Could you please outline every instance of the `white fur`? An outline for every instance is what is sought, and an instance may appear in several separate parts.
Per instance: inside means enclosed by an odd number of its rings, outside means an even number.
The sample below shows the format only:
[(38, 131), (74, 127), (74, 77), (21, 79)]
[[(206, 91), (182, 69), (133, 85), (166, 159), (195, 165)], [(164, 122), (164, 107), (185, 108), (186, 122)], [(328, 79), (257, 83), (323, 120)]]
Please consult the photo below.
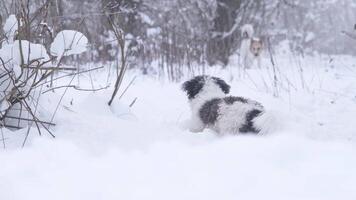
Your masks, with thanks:
[(240, 128), (242, 127), (246, 120), (246, 114), (250, 111), (257, 107), (263, 109), (262, 107), (253, 103), (244, 103), (236, 101), (232, 105), (228, 105), (224, 103), (220, 106), (220, 111), (218, 119), (216, 125), (216, 131), (223, 134), (230, 133), (234, 133), (234, 134), (238, 133)]
[[(254, 61), (256, 61), (259, 68), (261, 67), (261, 55), (257, 56), (257, 57), (250, 51), (250, 47), (252, 39), (254, 36), (254, 30), (252, 25), (250, 24), (245, 24), (241, 29), (241, 34), (243, 39), (241, 43), (240, 49), (240, 53), (239, 64), (245, 69), (251, 68), (251, 67), (254, 63)], [(258, 40), (258, 38), (253, 38), (256, 40)], [(248, 35), (247, 36), (247, 37), (244, 36)]]
[(267, 111), (265, 110), (263, 114), (253, 119), (253, 122), (256, 128), (257, 128), (261, 131), (258, 133), (264, 135), (274, 131), (277, 130), (277, 121), (275, 116), (271, 111)]
[(201, 120), (199, 115), (199, 111), (205, 102), (211, 99), (216, 98), (221, 98), (225, 97), (225, 94), (217, 84), (210, 78), (206, 79), (205, 83), (202, 89), (199, 94), (195, 96), (195, 98), (189, 101), (190, 107), (192, 112), (190, 128), (190, 131), (195, 132), (200, 132), (204, 130), (205, 126), (205, 125)]

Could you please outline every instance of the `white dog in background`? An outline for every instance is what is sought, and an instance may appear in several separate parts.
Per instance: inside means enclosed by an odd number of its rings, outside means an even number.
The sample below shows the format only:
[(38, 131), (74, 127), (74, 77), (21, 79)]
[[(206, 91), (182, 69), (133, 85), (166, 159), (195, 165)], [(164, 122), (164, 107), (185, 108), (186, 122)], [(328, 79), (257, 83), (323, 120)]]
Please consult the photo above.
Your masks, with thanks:
[(251, 67), (254, 63), (254, 61), (256, 61), (259, 68), (261, 68), (261, 54), (263, 46), (263, 44), (260, 38), (254, 37), (254, 29), (252, 25), (251, 24), (247, 24), (241, 27), (241, 35), (243, 39), (241, 43), (240, 52), (240, 65), (245, 69), (251, 68)]
[(207, 128), (209, 128), (220, 134), (234, 134), (255, 133), (264, 134), (269, 132), (272, 130), (274, 123), (274, 116), (268, 113), (260, 103), (246, 98), (234, 96), (226, 96), (230, 90), (230, 86), (223, 80), (216, 77), (206, 76), (197, 76), (183, 84), (182, 88), (187, 94), (192, 114), (189, 127), (192, 132), (200, 132)]

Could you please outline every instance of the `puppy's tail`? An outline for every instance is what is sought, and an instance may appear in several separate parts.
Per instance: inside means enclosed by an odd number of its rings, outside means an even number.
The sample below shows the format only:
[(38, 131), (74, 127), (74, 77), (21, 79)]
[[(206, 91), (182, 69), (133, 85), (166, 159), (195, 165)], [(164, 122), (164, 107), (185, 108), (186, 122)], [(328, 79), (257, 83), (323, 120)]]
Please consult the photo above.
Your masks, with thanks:
[(252, 25), (250, 24), (246, 24), (242, 26), (241, 29), (241, 35), (243, 39), (252, 38), (254, 34), (254, 29)]
[(277, 130), (277, 120), (275, 114), (271, 111), (267, 111), (265, 110), (264, 112), (255, 118), (253, 120), (254, 127), (258, 130), (259, 130), (259, 134), (263, 134), (262, 135), (268, 134)]

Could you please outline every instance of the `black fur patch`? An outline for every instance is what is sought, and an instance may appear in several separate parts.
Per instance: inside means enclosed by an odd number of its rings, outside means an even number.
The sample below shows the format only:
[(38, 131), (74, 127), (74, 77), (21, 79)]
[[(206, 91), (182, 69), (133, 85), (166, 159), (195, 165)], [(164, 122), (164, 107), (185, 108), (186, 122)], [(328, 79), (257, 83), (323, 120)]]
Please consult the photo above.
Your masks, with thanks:
[[(197, 76), (190, 80), (183, 83), (182, 88), (187, 94), (189, 99), (192, 99), (200, 92), (204, 85), (206, 80), (210, 77), (209, 76), (203, 75), (201, 76)], [(221, 89), (225, 94), (228, 94), (230, 91), (230, 85), (229, 85), (223, 80), (219, 78), (215, 77), (211, 77), (211, 78)]]
[(224, 100), (225, 103), (229, 105), (233, 104), (234, 102), (238, 101), (242, 103), (248, 103), (248, 100), (245, 98), (241, 97), (229, 96), (230, 97), (225, 97)]
[(214, 124), (217, 120), (219, 113), (219, 105), (222, 101), (223, 100), (219, 98), (215, 98), (211, 100), (210, 100), (205, 103), (204, 104), (199, 111), (199, 115), (203, 123), (206, 124), (210, 125)]
[(219, 86), (225, 94), (228, 94), (230, 91), (230, 85), (228, 85), (225, 81), (221, 79), (216, 77), (212, 77), (212, 78), (215, 82), (218, 86), (219, 84)]
[(197, 76), (192, 79), (183, 83), (182, 88), (187, 94), (188, 95), (188, 99), (192, 99), (200, 92), (203, 87), (205, 83), (205, 81), (207, 77), (205, 76)]
[(255, 128), (252, 120), (258, 116), (262, 113), (262, 111), (257, 109), (254, 109), (250, 111), (246, 114), (246, 121), (244, 125), (242, 125), (242, 126), (239, 130), (240, 133), (246, 133), (250, 132), (253, 133), (257, 133), (260, 131)]

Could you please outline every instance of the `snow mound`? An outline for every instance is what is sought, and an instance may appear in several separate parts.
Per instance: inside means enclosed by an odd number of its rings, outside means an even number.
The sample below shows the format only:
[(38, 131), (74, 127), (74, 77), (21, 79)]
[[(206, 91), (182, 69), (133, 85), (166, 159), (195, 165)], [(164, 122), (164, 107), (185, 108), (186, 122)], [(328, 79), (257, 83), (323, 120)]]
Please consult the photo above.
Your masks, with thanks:
[(56, 36), (51, 46), (51, 53), (56, 56), (62, 56), (62, 55), (66, 56), (80, 54), (86, 51), (87, 50), (88, 40), (86, 36), (81, 33), (77, 31), (69, 30), (65, 30), (60, 32), (56, 35)]
[(134, 120), (136, 119), (135, 115), (131, 112), (131, 108), (127, 105), (120, 102), (119, 102), (112, 104), (112, 106), (110, 108), (114, 115), (121, 119), (130, 120)]

